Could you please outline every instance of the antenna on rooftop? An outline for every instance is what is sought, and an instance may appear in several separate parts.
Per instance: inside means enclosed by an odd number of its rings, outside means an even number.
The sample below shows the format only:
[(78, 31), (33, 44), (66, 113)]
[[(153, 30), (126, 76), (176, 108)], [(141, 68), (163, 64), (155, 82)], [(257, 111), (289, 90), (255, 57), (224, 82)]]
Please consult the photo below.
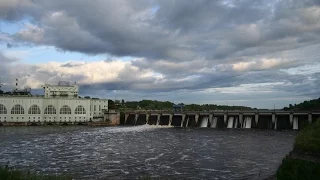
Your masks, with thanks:
[(0, 79), (0, 90), (3, 84), (1, 82), (1, 76)]
[(18, 91), (18, 78), (16, 78), (16, 86), (15, 91)]

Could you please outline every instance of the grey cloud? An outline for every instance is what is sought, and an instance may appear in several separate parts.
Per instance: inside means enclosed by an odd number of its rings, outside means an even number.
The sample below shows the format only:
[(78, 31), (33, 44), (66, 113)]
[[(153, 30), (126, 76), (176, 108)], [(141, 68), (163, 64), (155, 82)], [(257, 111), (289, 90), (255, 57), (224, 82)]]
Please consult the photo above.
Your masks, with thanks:
[(7, 48), (12, 48), (14, 46), (12, 44), (8, 43), (7, 44)]
[[(5, 83), (9, 82), (13, 82), (14, 77), (11, 76), (11, 71), (10, 73), (12, 63), (19, 61), (17, 60), (19, 59), (12, 58), (5, 56), (0, 50), (0, 73), (1, 71), (0, 78), (1, 83), (7, 84)], [(5, 90), (7, 90), (6, 88)]]
[(0, 51), (0, 64), (3, 65), (7, 65), (11, 63), (17, 62), (19, 60), (15, 58), (11, 58), (6, 56)]
[[(304, 34), (309, 33), (318, 38), (318, 30), (316, 26), (319, 22), (315, 21), (311, 25), (301, 13), (301, 9), (311, 7), (317, 3), (316, 1), (286, 1), (282, 2), (261, 0), (252, 2), (248, 0), (231, 2), (233, 4), (225, 4), (225, 1), (212, 1), (202, 0), (190, 2), (186, 1), (150, 1), (144, 0), (135, 2), (127, 1), (103, 1), (97, 0), (93, 2), (68, 0), (70, 1), (55, 1), (51, 2), (45, 1), (29, 1), (19, 6), (19, 11), (32, 17), (34, 21), (44, 32), (43, 39), (34, 39), (34, 34), (17, 34), (16, 38), (25, 41), (38, 44), (53, 45), (59, 49), (67, 51), (76, 51), (91, 54), (112, 54), (118, 56), (129, 56), (146, 57), (150, 59), (166, 59), (172, 61), (184, 61), (198, 58), (213, 59), (224, 59), (253, 47), (257, 49), (256, 53), (263, 52), (268, 46), (279, 47), (286, 37), (295, 37), (301, 40), (294, 42), (293, 46), (287, 48), (295, 48), (301, 43), (313, 39), (313, 44), (318, 43), (314, 38), (306, 38)], [(254, 25), (258, 28), (255, 36), (252, 32), (245, 32), (250, 25)], [(316, 28), (303, 28), (306, 23)], [(267, 49), (275, 51), (284, 50), (280, 48)], [(292, 17), (300, 17), (298, 22)], [(53, 16), (60, 14), (59, 19)], [(245, 26), (241, 31), (240, 26)]]
[[(300, 95), (308, 96), (313, 98), (317, 98), (319, 97), (319, 93), (320, 91), (318, 87), (320, 87), (320, 71), (319, 69), (317, 73), (310, 74), (300, 75), (291, 76), (290, 80), (291, 79), (293, 83), (289, 83), (281, 85), (276, 86), (275, 88), (281, 90), (288, 92), (294, 92)], [(305, 80), (309, 78), (308, 77), (313, 80)], [(289, 80), (286, 81), (290, 82)]]
[[(165, 79), (159, 80), (151, 77), (140, 79), (134, 75), (135, 71), (124, 71), (119, 73), (120, 80), (107, 83), (98, 83), (80, 84), (80, 95), (83, 96), (87, 95), (91, 96), (95, 96), (103, 98), (107, 97), (110, 98), (114, 97), (123, 98), (127, 100), (137, 100), (145, 98), (148, 99), (168, 100), (184, 102), (210, 103), (210, 100), (215, 103), (219, 101), (222, 105), (223, 102), (244, 104), (249, 103), (249, 99), (253, 97), (260, 98), (259, 102), (266, 101), (265, 98), (270, 97), (271, 104), (279, 100), (271, 100), (271, 98), (283, 98), (283, 95), (296, 98), (301, 96), (306, 97), (313, 97), (319, 94), (317, 88), (320, 85), (318, 81), (306, 81), (307, 75), (297, 75), (293, 76), (275, 69), (271, 71), (262, 71), (239, 73), (228, 71), (214, 71), (210, 73), (197, 73), (197, 77), (192, 78), (182, 81), (178, 81), (174, 75), (170, 76), (170, 73)], [(26, 81), (31, 77), (32, 80), (49, 83), (56, 83), (61, 80), (76, 81), (82, 80), (84, 76), (65, 76), (56, 72), (40, 71), (37, 66), (23, 65), (17, 65), (9, 71), (7, 76), (15, 75), (21, 81), (21, 85), (24, 86)], [(211, 92), (212, 94), (204, 94), (200, 92), (209, 88), (232, 87), (237, 87), (244, 84), (269, 83), (277, 83), (280, 82), (285, 82), (281, 85), (274, 85), (270, 87), (275, 93), (269, 94), (263, 93), (263, 87), (257, 88), (255, 93), (249, 95), (241, 93), (237, 95), (232, 95), (226, 94), (222, 91)], [(319, 76), (315, 74), (311, 76), (316, 80)], [(39, 90), (35, 89), (34, 92), (39, 94)], [(203, 98), (209, 95), (211, 99)], [(72, 63), (70, 63), (72, 68)]]
[(82, 63), (77, 63), (67, 62), (69, 63), (62, 64), (61, 67), (74, 67), (81, 66), (84, 64)]
[(0, 18), (5, 20), (8, 21), (18, 21), (28, 16), (37, 17), (41, 16), (44, 12), (41, 6), (38, 6), (39, 0), (2, 0), (0, 3)]
[[(141, 78), (135, 75), (136, 71), (127, 68), (118, 74), (118, 79), (112, 82), (95, 84), (82, 84), (83, 93), (98, 92), (100, 88), (109, 91), (118, 90), (135, 92), (139, 91), (148, 93), (179, 92), (179, 90), (194, 91), (215, 87), (233, 87), (249, 83), (284, 82), (293, 86), (274, 86), (276, 90), (311, 96), (316, 96), (318, 81), (306, 80), (308, 75), (300, 75), (292, 76), (278, 70), (282, 68), (286, 69), (303, 65), (317, 59), (318, 51), (320, 40), (320, 24), (317, 14), (312, 14), (312, 8), (319, 8), (320, 3), (316, 0), (289, 0), (281, 1), (273, 0), (269, 1), (261, 0), (254, 1), (250, 0), (232, 1), (225, 1), (199, 0), (195, 1), (171, 0), (151, 1), (147, 0), (135, 1), (128, 1), (124, 0), (110, 1), (97, 0), (93, 1), (76, 0), (60, 1), (25, 0), (18, 5), (16, 1), (6, 1), (0, 3), (0, 19), (13, 22), (22, 20), (27, 16), (32, 25), (12, 36), (0, 36), (1, 41), (8, 43), (9, 47), (13, 44), (25, 43), (54, 46), (61, 51), (80, 52), (86, 54), (108, 54), (119, 57), (126, 56), (141, 57), (143, 61), (132, 61), (132, 65), (143, 71), (151, 70), (164, 76), (164, 78), (149, 77)], [(295, 60), (300, 59), (300, 62), (290, 63), (280, 68), (276, 67), (263, 71), (259, 71), (254, 67), (244, 72), (237, 72), (232, 69), (232, 63), (258, 61), (262, 58), (273, 58)], [(29, 67), (17, 66), (21, 70), (17, 75), (27, 78), (32, 71), (41, 82), (55, 82), (62, 79), (77, 81), (83, 80), (84, 76), (72, 76), (63, 74), (40, 71), (34, 66)], [(70, 68), (82, 65), (71, 63), (64, 63), (62, 67)], [(312, 50), (303, 50), (310, 45)], [(0, 55), (0, 60), (7, 58)], [(308, 90), (306, 86), (314, 87)]]
[(167, 76), (178, 78), (185, 77), (189, 75), (195, 75), (199, 73), (204, 73), (206, 72), (211, 73), (212, 71), (213, 63), (209, 61), (205, 60), (181, 61), (183, 62), (174, 62), (162, 60), (154, 61), (140, 60), (136, 60), (132, 62), (132, 65), (142, 69), (152, 69), (163, 74)]

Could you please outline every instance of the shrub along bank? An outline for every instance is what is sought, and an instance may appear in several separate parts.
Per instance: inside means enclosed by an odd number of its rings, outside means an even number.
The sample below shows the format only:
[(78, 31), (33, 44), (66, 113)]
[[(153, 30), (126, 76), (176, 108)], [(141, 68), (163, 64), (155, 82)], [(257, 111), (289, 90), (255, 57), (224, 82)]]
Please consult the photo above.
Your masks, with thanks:
[(292, 152), (287, 156), (283, 160), (280, 166), (277, 171), (277, 180), (316, 180), (320, 179), (320, 118), (316, 122), (308, 126), (299, 132), (295, 139), (294, 148)]

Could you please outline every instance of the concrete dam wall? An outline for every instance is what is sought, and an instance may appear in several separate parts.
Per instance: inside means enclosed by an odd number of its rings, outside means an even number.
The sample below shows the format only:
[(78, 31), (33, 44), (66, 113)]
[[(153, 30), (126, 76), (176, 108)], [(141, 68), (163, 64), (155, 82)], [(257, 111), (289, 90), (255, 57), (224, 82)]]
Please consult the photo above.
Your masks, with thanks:
[(135, 112), (126, 112), (125, 115), (124, 125), (142, 125), (146, 124), (153, 125), (169, 126), (180, 127), (184, 127), (217, 128), (226, 128), (230, 129), (235, 128), (240, 128), (247, 129), (251, 128), (264, 129), (278, 129), (276, 130), (289, 129), (298, 130), (309, 124), (313, 122), (320, 117), (320, 112), (306, 112), (274, 111), (225, 111), (203, 112), (176, 112), (154, 111)]

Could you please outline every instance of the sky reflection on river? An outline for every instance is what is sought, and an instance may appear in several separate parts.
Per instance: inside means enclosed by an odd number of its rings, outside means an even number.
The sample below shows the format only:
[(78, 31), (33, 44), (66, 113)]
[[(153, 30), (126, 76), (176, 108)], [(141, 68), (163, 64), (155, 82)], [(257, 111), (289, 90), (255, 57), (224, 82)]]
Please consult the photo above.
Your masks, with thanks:
[(90, 127), (71, 126), (67, 127), (0, 127), (0, 164), (4, 165), (8, 162), (16, 167), (44, 173), (67, 173), (72, 175), (77, 179), (138, 179), (143, 176), (151, 175), (155, 177), (162, 177), (172, 179), (256, 179), (273, 174), (276, 170), (282, 159), (292, 148), (295, 131), (234, 130), (200, 129), (163, 128), (152, 126), (120, 127), (102, 127), (96, 128)]

